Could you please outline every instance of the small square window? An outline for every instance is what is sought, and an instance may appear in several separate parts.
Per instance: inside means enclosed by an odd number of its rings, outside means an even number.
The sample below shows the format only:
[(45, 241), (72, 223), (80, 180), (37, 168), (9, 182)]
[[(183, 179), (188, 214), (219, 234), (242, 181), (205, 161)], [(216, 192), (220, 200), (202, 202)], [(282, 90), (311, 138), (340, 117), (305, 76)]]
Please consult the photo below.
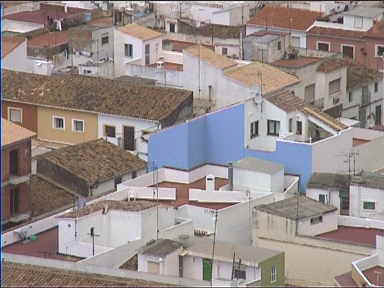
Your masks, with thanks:
[(224, 47), (222, 49), (222, 55), (227, 55), (228, 53), (228, 48)]
[(255, 121), (251, 123), (250, 132), (250, 138), (252, 139), (258, 136), (259, 125), (258, 121)]
[(289, 132), (292, 132), (293, 128), (293, 120), (291, 117), (289, 120)]
[(78, 132), (84, 132), (84, 121), (82, 120), (75, 120), (74, 118), (73, 123), (73, 131)]
[(176, 31), (175, 27), (175, 23), (171, 23), (169, 24), (170, 30), (171, 33), (175, 33)]
[(375, 202), (369, 201), (364, 201), (363, 204), (363, 209), (368, 210), (375, 210)]
[(277, 45), (277, 49), (280, 50), (281, 50), (281, 41), (278, 41)]
[(376, 57), (379, 57), (384, 56), (384, 46), (381, 46), (377, 45), (376, 48)]
[(353, 93), (351, 92), (348, 93), (348, 98), (350, 104), (353, 100)]
[(58, 129), (63, 129), (64, 131), (65, 127), (65, 119), (64, 117), (54, 116), (53, 119), (53, 128)]
[(12, 108), (10, 107), (8, 111), (9, 116), (8, 117), (9, 121), (16, 123), (22, 123), (22, 109), (18, 108)]
[(107, 34), (106, 36), (102, 36), (101, 40), (101, 44), (104, 45), (109, 43), (109, 38)]
[(296, 130), (296, 134), (298, 135), (302, 135), (302, 123), (301, 121), (297, 121), (296, 124), (297, 125)]
[(246, 277), (246, 271), (238, 269), (235, 269), (234, 272), (235, 279), (244, 279), (245, 281)]
[(113, 126), (105, 125), (104, 134), (105, 136), (115, 138), (116, 136), (116, 130), (115, 126)]
[(374, 85), (374, 92), (377, 93), (378, 91), (378, 82), (375, 82)]
[(280, 121), (270, 120), (268, 120), (267, 123), (267, 135), (272, 136), (279, 136), (280, 125)]
[(321, 220), (323, 220), (322, 216), (318, 216), (318, 217), (311, 218), (310, 221), (311, 225), (312, 225), (324, 222)]
[(124, 53), (125, 57), (133, 57), (133, 45), (131, 44), (124, 44)]
[(273, 265), (271, 271), (271, 283), (275, 282), (276, 280), (277, 282), (277, 270), (275, 265)]
[(317, 48), (319, 49), (317, 50), (329, 52), (329, 43), (318, 42), (317, 44), (318, 46)]

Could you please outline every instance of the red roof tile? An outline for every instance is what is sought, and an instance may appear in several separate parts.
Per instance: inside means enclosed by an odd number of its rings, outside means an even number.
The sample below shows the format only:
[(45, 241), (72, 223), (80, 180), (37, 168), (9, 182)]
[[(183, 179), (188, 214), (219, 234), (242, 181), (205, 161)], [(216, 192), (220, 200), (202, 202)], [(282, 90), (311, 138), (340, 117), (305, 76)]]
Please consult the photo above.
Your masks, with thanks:
[(280, 67), (295, 68), (299, 68), (315, 63), (319, 62), (322, 58), (312, 57), (299, 57), (295, 59), (286, 59), (278, 60), (270, 64)]
[(341, 29), (332, 28), (318, 27), (316, 26), (311, 28), (307, 33), (313, 36), (316, 35), (326, 36), (324, 35), (331, 36), (341, 37), (348, 38), (362, 39), (367, 33), (362, 31), (356, 31)]
[(289, 8), (276, 6), (265, 6), (256, 16), (249, 20), (248, 24), (267, 26), (283, 28), (299, 30), (306, 30), (314, 23), (316, 19), (322, 15), (321, 13), (302, 9)]
[(49, 47), (50, 48), (62, 45), (68, 43), (69, 38), (68, 31), (63, 31), (59, 32), (50, 32), (42, 34), (38, 36), (34, 37), (27, 42), (28, 47), (39, 48)]
[(350, 272), (344, 274), (336, 276), (335, 279), (336, 281), (339, 285), (339, 287), (356, 287), (358, 286), (356, 282), (354, 281), (352, 277), (352, 273)]

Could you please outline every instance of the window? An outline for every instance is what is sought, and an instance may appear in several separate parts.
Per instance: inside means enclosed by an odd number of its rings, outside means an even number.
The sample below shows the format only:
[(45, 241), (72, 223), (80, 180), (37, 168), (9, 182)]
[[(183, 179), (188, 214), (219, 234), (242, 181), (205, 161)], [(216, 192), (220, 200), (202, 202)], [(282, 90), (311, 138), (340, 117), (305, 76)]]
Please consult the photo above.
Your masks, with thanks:
[(146, 44), (145, 47), (145, 65), (149, 65), (150, 63), (150, 44)]
[(376, 57), (384, 56), (384, 46), (378, 45), (376, 45)]
[(381, 105), (379, 105), (375, 107), (375, 125), (381, 125), (382, 121), (382, 110)]
[(244, 279), (245, 281), (246, 277), (246, 271), (237, 269), (234, 270), (234, 275), (235, 279)]
[(330, 47), (329, 43), (319, 42), (317, 42), (317, 50), (329, 52), (330, 49), (328, 48), (330, 48), (329, 45)]
[(114, 181), (114, 188), (117, 189), (117, 185), (122, 183), (122, 178), (123, 177), (119, 176), (115, 178)]
[(325, 197), (326, 199), (325, 194), (319, 194), (319, 202), (323, 203), (324, 205), (325, 203)]
[(354, 47), (352, 46), (345, 45), (341, 45), (342, 49), (341, 51), (344, 58), (349, 58), (353, 59), (354, 57)]
[(281, 50), (281, 41), (278, 41), (277, 45), (277, 49), (280, 50)]
[(310, 221), (311, 225), (318, 224), (318, 223), (322, 223), (322, 216), (318, 216), (318, 217), (311, 218)]
[(267, 125), (268, 125), (267, 129), (267, 135), (272, 136), (279, 136), (280, 125), (280, 121), (270, 120), (268, 120)]
[(329, 83), (329, 95), (335, 94), (336, 93), (340, 91), (340, 78), (334, 80), (330, 82)]
[(10, 208), (11, 214), (12, 216), (18, 213), (19, 209), (19, 192), (18, 187), (14, 187), (14, 188), (10, 190), (11, 195), (10, 196)]
[(305, 102), (310, 104), (315, 102), (315, 84), (312, 84), (305, 87), (305, 93), (304, 98)]
[(73, 119), (72, 128), (73, 131), (78, 132), (84, 132), (84, 120), (79, 120)]
[(224, 47), (222, 49), (222, 55), (227, 55), (228, 53), (228, 48)]
[(127, 57), (133, 57), (133, 45), (131, 44), (124, 44), (124, 56)]
[(298, 36), (292, 36), (291, 39), (291, 45), (294, 47), (300, 47), (300, 37)]
[(252, 139), (258, 136), (259, 133), (258, 132), (259, 125), (258, 121), (253, 121), (255, 122), (251, 122), (250, 131), (250, 138)]
[(21, 108), (17, 108), (9, 107), (8, 110), (8, 117), (9, 121), (16, 123), (22, 123), (22, 110)]
[(65, 128), (65, 118), (63, 117), (57, 116), (53, 116), (53, 128), (56, 129), (60, 129), (64, 130)]
[(378, 82), (375, 82), (374, 85), (374, 91), (375, 93), (378, 92)]
[(355, 16), (354, 19), (354, 27), (359, 28), (361, 28), (363, 25), (363, 17), (361, 16)]
[(273, 265), (271, 271), (271, 283), (275, 282), (277, 279), (277, 270), (275, 265)]
[(101, 40), (101, 44), (104, 45), (109, 43), (109, 39), (108, 35), (104, 35), (106, 36), (102, 36)]
[(368, 86), (363, 86), (362, 89), (362, 104), (365, 105), (369, 103), (370, 101), (370, 94)]
[(137, 176), (137, 171), (133, 171), (132, 173), (132, 177), (130, 178), (135, 179)]
[(293, 129), (292, 125), (293, 127), (293, 120), (291, 117), (289, 120), (289, 132), (292, 132)]
[(368, 210), (375, 210), (375, 202), (368, 201), (364, 201), (363, 204), (363, 209)]
[(171, 23), (169, 24), (170, 30), (171, 33), (175, 33), (176, 32), (175, 29), (176, 31), (175, 27), (175, 23)]
[(348, 93), (348, 98), (350, 104), (353, 100), (353, 93), (351, 92)]
[(113, 138), (116, 137), (116, 130), (115, 126), (113, 126), (105, 125), (104, 128), (104, 136), (111, 137)]
[(298, 135), (302, 135), (302, 122), (300, 121), (296, 121), (296, 126), (297, 124), (296, 129), (296, 134)]

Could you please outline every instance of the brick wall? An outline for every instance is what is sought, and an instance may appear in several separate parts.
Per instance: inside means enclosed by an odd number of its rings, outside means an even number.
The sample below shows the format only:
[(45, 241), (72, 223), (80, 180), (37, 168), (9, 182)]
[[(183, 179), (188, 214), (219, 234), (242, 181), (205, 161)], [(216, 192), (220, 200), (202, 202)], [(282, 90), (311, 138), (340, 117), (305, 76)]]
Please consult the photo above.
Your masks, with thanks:
[(87, 181), (84, 180), (71, 173), (65, 169), (43, 158), (37, 158), (37, 174), (40, 174), (68, 188), (69, 189), (86, 197), (89, 196), (89, 187)]
[[(29, 190), (30, 192), (29, 182), (25, 182), (16, 186), (18, 190), (19, 195), (18, 210), (18, 214), (26, 213), (30, 211), (31, 205), (30, 207), (30, 203)], [(1, 198), (2, 206), (2, 213), (1, 217), (2, 221), (6, 221), (12, 216), (11, 213), (10, 200), (12, 191), (10, 186), (8, 186), (2, 189), (2, 200)]]
[(7, 145), (2, 151), (2, 160), (3, 164), (2, 175), (2, 181), (6, 181), (9, 179), (10, 163), (9, 155), (12, 150), (18, 150), (18, 176), (23, 176), (27, 175), (31, 173), (31, 141), (29, 138), (28, 140), (11, 145)]
[[(3, 100), (2, 103), (2, 117), (8, 120), (8, 107), (14, 107), (23, 109), (21, 126), (32, 131), (37, 133), (37, 107), (29, 104), (27, 104), (12, 102)], [(11, 96), (13, 95), (9, 95), (7, 96)]]

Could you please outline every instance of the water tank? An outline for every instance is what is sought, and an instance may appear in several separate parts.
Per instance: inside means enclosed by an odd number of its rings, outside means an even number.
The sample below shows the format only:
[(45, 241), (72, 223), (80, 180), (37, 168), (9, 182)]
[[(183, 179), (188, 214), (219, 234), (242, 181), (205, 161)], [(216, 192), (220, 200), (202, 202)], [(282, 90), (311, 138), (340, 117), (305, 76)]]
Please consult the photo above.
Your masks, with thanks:
[(210, 175), (212, 174), (206, 176), (206, 191), (209, 192), (213, 192), (215, 188), (215, 179), (214, 175)]

